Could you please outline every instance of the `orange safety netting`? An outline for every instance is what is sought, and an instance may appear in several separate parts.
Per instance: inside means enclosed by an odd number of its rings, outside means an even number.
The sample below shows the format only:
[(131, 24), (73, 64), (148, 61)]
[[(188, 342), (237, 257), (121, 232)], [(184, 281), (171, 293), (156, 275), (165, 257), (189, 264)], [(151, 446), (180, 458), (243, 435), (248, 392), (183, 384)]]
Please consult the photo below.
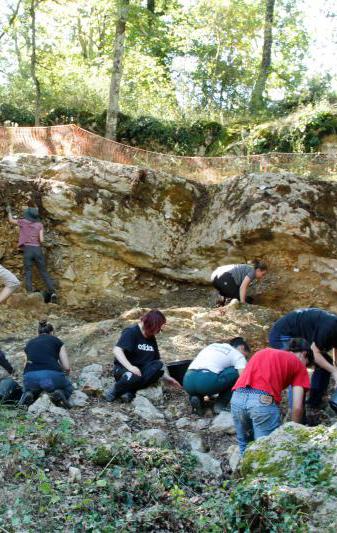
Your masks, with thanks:
[(125, 164), (138, 165), (196, 179), (202, 181), (215, 182), (226, 177), (248, 172), (261, 171), (290, 170), (294, 172), (328, 176), (337, 172), (337, 157), (326, 154), (271, 153), (267, 154), (246, 156), (200, 157), (179, 156), (148, 151), (109, 140), (72, 124), (47, 127), (0, 127), (0, 156), (16, 153), (28, 153), (38, 155), (90, 156), (100, 159)]

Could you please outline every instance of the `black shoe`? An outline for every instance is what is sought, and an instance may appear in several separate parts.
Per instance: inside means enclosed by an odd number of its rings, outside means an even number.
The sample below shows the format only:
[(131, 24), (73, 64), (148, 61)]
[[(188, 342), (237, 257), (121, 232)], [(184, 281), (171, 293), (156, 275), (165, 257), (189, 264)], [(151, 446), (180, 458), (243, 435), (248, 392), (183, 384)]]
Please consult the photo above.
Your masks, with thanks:
[(202, 415), (203, 413), (203, 403), (201, 399), (197, 396), (190, 396), (189, 400), (192, 408), (192, 412), (198, 414), (198, 415)]
[(57, 304), (57, 297), (56, 293), (52, 293), (50, 296), (50, 303)]
[(115, 387), (110, 387), (112, 388), (107, 389), (104, 395), (106, 401), (111, 402), (115, 401), (118, 397), (118, 396), (115, 391)]
[(63, 390), (59, 389), (56, 389), (56, 390), (49, 394), (49, 396), (53, 403), (58, 406), (61, 407), (68, 409), (71, 409), (72, 406), (66, 397)]
[(29, 407), (33, 402), (34, 404), (34, 394), (30, 391), (28, 391), (23, 393), (18, 403), (18, 407)]
[(130, 403), (135, 398), (136, 394), (133, 392), (127, 392), (121, 396), (121, 400), (125, 403)]

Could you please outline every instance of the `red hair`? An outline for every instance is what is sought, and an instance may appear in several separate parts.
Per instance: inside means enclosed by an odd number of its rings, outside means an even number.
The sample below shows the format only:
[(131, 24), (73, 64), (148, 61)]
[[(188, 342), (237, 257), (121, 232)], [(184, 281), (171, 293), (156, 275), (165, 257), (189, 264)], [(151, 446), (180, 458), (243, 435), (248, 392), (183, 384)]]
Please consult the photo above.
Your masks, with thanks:
[(162, 326), (166, 323), (166, 319), (162, 312), (158, 310), (152, 310), (142, 316), (141, 321), (143, 325), (144, 332), (146, 337), (151, 337), (159, 332)]

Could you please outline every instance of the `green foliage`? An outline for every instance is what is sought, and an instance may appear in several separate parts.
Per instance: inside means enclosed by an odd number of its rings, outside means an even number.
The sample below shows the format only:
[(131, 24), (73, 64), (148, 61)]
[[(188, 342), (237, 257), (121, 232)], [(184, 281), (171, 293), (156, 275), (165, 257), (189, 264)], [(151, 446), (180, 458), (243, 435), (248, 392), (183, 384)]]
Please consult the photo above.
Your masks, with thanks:
[(253, 129), (245, 141), (247, 147), (248, 153), (263, 153), (275, 151), (280, 152), (312, 152), (317, 150), (323, 136), (329, 134), (334, 134), (337, 130), (337, 109), (324, 101), (317, 105), (309, 105), (300, 109), (294, 113), (285, 118), (261, 124)]

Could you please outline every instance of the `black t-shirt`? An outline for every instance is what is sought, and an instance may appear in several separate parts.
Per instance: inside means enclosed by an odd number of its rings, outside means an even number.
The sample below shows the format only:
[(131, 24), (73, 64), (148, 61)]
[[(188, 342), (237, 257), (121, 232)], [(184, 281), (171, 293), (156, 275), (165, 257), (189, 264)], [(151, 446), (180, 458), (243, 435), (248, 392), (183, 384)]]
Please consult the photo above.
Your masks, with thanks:
[(54, 335), (43, 334), (28, 341), (25, 347), (25, 352), (27, 356), (27, 362), (23, 373), (34, 371), (47, 370), (63, 371), (59, 363), (59, 356), (60, 350), (64, 343)]
[[(139, 325), (135, 325), (124, 329), (116, 345), (124, 351), (126, 357), (131, 364), (138, 367), (141, 367), (154, 360), (160, 359), (160, 356), (156, 340), (154, 336), (147, 338), (141, 332)], [(116, 360), (115, 363), (120, 364)]]
[(333, 347), (337, 347), (337, 315), (317, 308), (303, 308), (289, 313), (277, 321), (272, 328), (270, 335), (271, 338), (280, 335), (304, 338), (310, 343), (314, 342), (321, 351), (330, 351)]

